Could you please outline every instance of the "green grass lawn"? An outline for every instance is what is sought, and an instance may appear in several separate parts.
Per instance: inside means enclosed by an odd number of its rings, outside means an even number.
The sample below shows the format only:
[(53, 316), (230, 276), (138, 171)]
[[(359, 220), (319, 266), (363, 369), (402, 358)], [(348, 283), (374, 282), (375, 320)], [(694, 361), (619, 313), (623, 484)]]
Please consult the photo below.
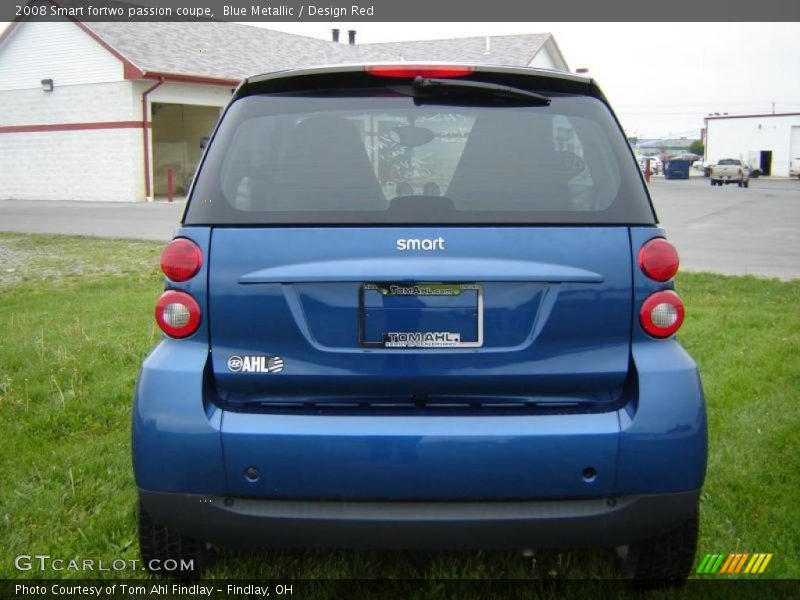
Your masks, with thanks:
[[(135, 493), (130, 461), (129, 422), (133, 386), (140, 362), (159, 338), (151, 312), (164, 283), (157, 266), (161, 244), (81, 238), (0, 234), (0, 577), (41, 576), (14, 570), (14, 558), (21, 553), (111, 560), (138, 558), (134, 512)], [(677, 283), (689, 315), (679, 338), (699, 364), (707, 397), (710, 429), (710, 461), (703, 495), (700, 552), (774, 552), (767, 574), (773, 577), (800, 578), (800, 501), (800, 455), (797, 441), (800, 428), (800, 283), (700, 274), (681, 274)], [(514, 553), (432, 553), (223, 551), (208, 573), (215, 577), (302, 578), (615, 578), (616, 566), (610, 551), (571, 552), (538, 551), (533, 559)], [(75, 571), (44, 574), (50, 576), (80, 577)], [(437, 595), (434, 581), (425, 596)]]

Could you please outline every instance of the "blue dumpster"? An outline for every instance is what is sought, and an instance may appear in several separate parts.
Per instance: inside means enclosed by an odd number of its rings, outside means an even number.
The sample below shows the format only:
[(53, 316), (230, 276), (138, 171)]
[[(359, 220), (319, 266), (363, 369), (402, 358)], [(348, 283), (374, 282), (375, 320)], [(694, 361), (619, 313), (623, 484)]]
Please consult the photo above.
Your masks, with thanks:
[(689, 179), (690, 161), (682, 159), (671, 159), (666, 165), (664, 173), (666, 179)]

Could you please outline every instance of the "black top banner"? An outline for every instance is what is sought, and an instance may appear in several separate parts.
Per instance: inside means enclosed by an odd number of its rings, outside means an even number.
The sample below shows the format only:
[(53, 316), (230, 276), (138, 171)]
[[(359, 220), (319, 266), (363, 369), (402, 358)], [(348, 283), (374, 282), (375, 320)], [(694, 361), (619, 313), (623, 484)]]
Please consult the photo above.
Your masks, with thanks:
[[(751, 0), (668, 0), (661, 2), (645, 2), (641, 0), (531, 0), (401, 0), (196, 0), (131, 0), (126, 2), (113, 0), (4, 0), (0, 5), (0, 21), (28, 20), (57, 21), (66, 18), (89, 22), (95, 21), (116, 22), (199, 21), (203, 20), (267, 22), (363, 21), (384, 22), (505, 22), (509, 21), (622, 22), (660, 21), (673, 22), (800, 21), (800, 3), (783, 0), (759, 0), (756, 4)], [(600, 32), (597, 40), (603, 42)]]

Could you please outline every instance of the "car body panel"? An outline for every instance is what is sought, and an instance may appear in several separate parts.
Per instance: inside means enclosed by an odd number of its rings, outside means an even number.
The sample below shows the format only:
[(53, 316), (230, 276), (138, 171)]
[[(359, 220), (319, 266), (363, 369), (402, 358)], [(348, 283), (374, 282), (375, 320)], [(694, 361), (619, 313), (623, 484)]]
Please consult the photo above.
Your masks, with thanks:
[[(248, 396), (261, 402), (293, 395), (338, 396), (352, 394), (459, 394), (482, 395), (549, 395), (616, 394), (623, 386), (628, 369), (631, 299), (629, 242), (627, 228), (403, 228), (216, 228), (212, 234), (209, 305), (214, 380), (230, 402), (248, 401)], [(366, 282), (472, 282), (482, 287), (484, 340), (479, 348), (364, 348), (359, 342), (359, 290)], [(444, 328), (456, 307), (424, 308), (419, 300), (411, 299), (395, 312), (405, 313), (405, 322), (392, 325), (407, 331), (424, 331), (421, 320), (427, 319), (432, 327)], [(279, 355), (286, 366), (280, 374), (231, 371), (227, 363), (232, 356)], [(400, 256), (394, 245), (399, 238), (447, 239), (444, 252), (415, 251)], [(475, 326), (478, 314), (460, 316), (463, 327)], [(386, 318), (375, 308), (365, 310), (364, 319)], [(367, 248), (371, 258), (359, 260)], [(304, 243), (310, 236), (316, 241), (313, 245)]]

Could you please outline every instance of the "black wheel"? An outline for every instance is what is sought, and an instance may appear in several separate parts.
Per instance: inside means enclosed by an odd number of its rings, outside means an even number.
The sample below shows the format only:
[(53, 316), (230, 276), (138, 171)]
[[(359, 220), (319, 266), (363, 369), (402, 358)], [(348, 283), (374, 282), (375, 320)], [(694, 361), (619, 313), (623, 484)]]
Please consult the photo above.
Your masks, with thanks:
[(738, 183), (738, 187), (742, 188), (744, 185), (745, 184), (741, 181), (736, 182)]
[(714, 180), (710, 180), (710, 183), (712, 187), (716, 185), (716, 182)]
[(206, 563), (207, 555), (204, 542), (187, 537), (162, 525), (155, 523), (139, 501), (138, 508), (138, 532), (140, 552), (143, 565), (152, 575), (163, 576), (185, 579), (199, 579)]
[(743, 187), (745, 188), (749, 188), (749, 180), (743, 182)]
[(658, 587), (682, 585), (693, 570), (697, 544), (699, 512), (696, 512), (694, 516), (678, 527), (662, 535), (617, 549), (621, 559), (622, 574), (625, 578), (633, 580), (640, 587)]

